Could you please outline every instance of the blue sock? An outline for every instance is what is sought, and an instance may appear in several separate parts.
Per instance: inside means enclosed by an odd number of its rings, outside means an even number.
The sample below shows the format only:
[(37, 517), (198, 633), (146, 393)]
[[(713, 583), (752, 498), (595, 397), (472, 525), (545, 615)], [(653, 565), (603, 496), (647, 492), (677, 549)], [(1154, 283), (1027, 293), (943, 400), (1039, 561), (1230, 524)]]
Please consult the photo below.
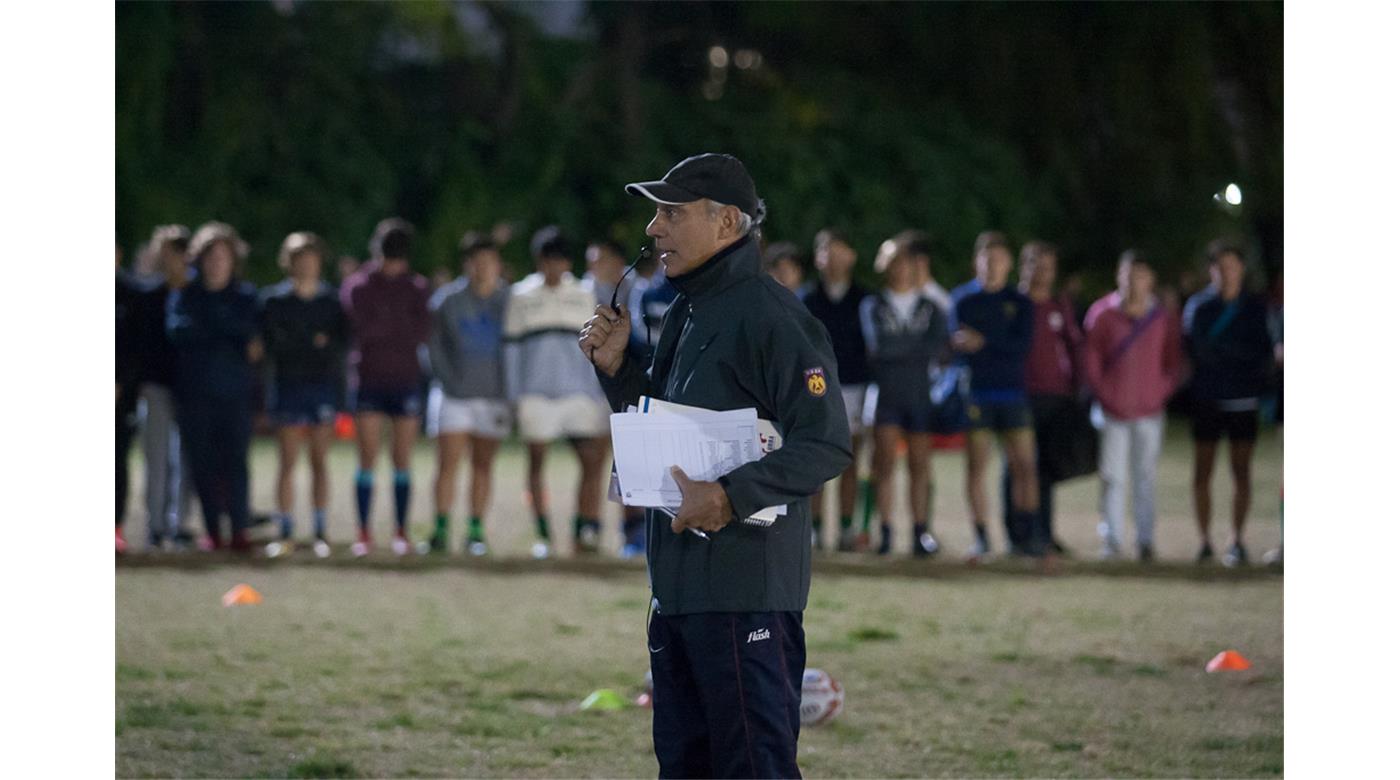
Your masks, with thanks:
[(313, 519), (315, 539), (323, 539), (325, 536), (325, 510), (320, 508), (314, 510)]
[(290, 513), (277, 513), (276, 517), (278, 524), (279, 534), (282, 539), (289, 539), (293, 534), (293, 522)]
[(374, 477), (372, 470), (364, 469), (358, 469), (356, 473), (355, 486), (359, 527), (363, 532), (369, 528), (369, 516), (373, 493)]
[(395, 471), (394, 478), (395, 521), (397, 530), (401, 533), (405, 532), (410, 494), (410, 471)]

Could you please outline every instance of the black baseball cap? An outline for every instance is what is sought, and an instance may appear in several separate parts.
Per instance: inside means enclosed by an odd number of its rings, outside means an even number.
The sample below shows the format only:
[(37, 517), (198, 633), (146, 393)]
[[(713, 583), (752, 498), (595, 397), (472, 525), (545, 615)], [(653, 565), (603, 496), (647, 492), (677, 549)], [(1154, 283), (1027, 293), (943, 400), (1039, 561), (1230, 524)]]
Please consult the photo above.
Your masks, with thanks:
[(644, 197), (661, 204), (679, 205), (705, 199), (736, 207), (751, 217), (758, 217), (759, 202), (754, 184), (742, 162), (729, 154), (704, 153), (686, 159), (677, 164), (660, 180), (627, 184), (624, 190), (631, 195)]

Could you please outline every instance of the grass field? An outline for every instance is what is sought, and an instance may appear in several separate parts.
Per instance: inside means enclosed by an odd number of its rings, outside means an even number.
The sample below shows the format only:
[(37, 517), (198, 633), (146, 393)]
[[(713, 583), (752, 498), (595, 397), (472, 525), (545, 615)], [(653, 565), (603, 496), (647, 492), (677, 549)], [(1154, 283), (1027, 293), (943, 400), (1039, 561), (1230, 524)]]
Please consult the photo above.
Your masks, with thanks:
[[(117, 775), (127, 776), (654, 776), (647, 711), (579, 712), (576, 703), (597, 687), (637, 694), (644, 670), (645, 578), (640, 564), (614, 561), (524, 561), (530, 526), (521, 506), (522, 453), (508, 447), (499, 470), (496, 510), (488, 522), (497, 554), (490, 560), (394, 560), (382, 552), (366, 560), (234, 561), (216, 556), (131, 556), (116, 571)], [(1184, 562), (1194, 550), (1185, 440), (1172, 435), (1163, 461), (1158, 564), (1069, 562), (1059, 576), (1041, 577), (1010, 561), (973, 571), (951, 562), (879, 561), (854, 556), (818, 559), (806, 622), (810, 664), (831, 672), (846, 687), (846, 710), (833, 725), (803, 731), (799, 761), (808, 776), (1269, 776), (1283, 773), (1282, 577), (1278, 569), (1201, 569)], [(1261, 441), (1254, 520), (1248, 541), (1255, 555), (1277, 543), (1282, 441), (1272, 432)], [(956, 551), (970, 539), (961, 507), (958, 454), (938, 456), (937, 529)], [(1093, 553), (1095, 485), (1086, 479), (1060, 490), (1062, 535), (1083, 557)], [(350, 451), (339, 448), (333, 534), (348, 540)], [(1226, 648), (1239, 649), (1255, 663), (1249, 672), (1208, 676), (1204, 662)], [(270, 507), (271, 453), (264, 443), (255, 451), (255, 506)], [(218, 597), (238, 581), (252, 584), (267, 598), (262, 605), (225, 609)], [(431, 450), (420, 451), (415, 523), (426, 530)], [(563, 488), (555, 493), (555, 530), (561, 539), (572, 511)], [(560, 449), (551, 475), (570, 485), (577, 472)], [(387, 495), (377, 525), (388, 531)]]

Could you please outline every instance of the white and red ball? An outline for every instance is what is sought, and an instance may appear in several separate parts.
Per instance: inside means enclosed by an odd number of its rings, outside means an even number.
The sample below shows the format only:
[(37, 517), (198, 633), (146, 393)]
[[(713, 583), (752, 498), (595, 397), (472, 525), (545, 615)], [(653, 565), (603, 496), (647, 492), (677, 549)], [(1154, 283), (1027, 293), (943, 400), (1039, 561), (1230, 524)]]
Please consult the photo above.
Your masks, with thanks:
[(803, 726), (813, 726), (825, 724), (837, 717), (842, 712), (844, 701), (844, 691), (839, 682), (820, 669), (809, 668), (804, 670), (801, 695), (800, 719)]

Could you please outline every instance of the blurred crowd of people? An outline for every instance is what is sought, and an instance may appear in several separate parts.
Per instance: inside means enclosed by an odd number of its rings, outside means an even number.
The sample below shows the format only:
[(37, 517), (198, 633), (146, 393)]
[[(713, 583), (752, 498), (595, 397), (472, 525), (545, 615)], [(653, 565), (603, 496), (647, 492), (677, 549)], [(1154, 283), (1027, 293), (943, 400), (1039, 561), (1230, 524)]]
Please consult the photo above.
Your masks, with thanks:
[[(117, 553), (126, 552), (130, 451), (139, 433), (145, 464), (146, 549), (252, 549), (248, 448), (259, 412), (272, 424), (278, 451), (272, 556), (287, 554), (297, 545), (295, 473), (304, 451), (311, 475), (309, 547), (321, 558), (333, 554), (325, 525), (332, 484), (326, 457), (337, 428), (357, 440), (355, 557), (371, 553), (376, 466), (386, 439), (392, 468), (394, 554), (447, 552), (460, 472), (468, 466), (465, 552), (486, 556), (493, 462), (503, 440), (515, 430), (527, 448), (529, 509), (535, 521), (534, 557), (552, 556), (545, 464), (551, 443), (567, 440), (581, 466), (571, 544), (576, 553), (598, 552), (610, 454), (608, 404), (576, 339), (595, 306), (625, 303), (634, 317), (629, 352), (647, 361), (675, 292), (657, 261), (642, 253), (631, 274), (623, 247), (604, 239), (583, 246), (586, 274), (572, 274), (579, 248), (556, 226), (541, 228), (530, 239), (535, 272), (513, 282), (501, 257), (502, 231), (466, 233), (457, 247), (458, 277), (413, 272), (414, 228), (392, 217), (375, 227), (366, 262), (336, 257), (338, 285), (328, 282), (329, 249), (314, 233), (288, 234), (277, 255), (285, 279), (260, 291), (242, 277), (248, 247), (231, 225), (159, 226), (141, 250), (143, 274), (124, 267), (117, 247)], [(1119, 259), (1114, 290), (1085, 307), (1058, 283), (1058, 249), (1040, 240), (1015, 248), (1001, 232), (984, 232), (971, 250), (973, 279), (948, 289), (932, 276), (930, 237), (911, 229), (884, 240), (873, 257), (878, 290), (856, 282), (857, 248), (840, 230), (824, 229), (811, 242), (812, 281), (802, 249), (789, 242), (770, 243), (763, 266), (825, 325), (832, 341), (856, 459), (836, 483), (836, 548), (892, 555), (897, 503), (906, 502), (916, 558), (941, 552), (932, 517), (932, 449), (965, 449), (967, 506), (974, 536), (969, 561), (991, 556), (986, 477), (998, 448), (1002, 455), (1002, 517), (1009, 554), (1047, 560), (1070, 553), (1054, 533), (1054, 486), (1066, 480), (1095, 474), (1102, 483), (1098, 556), (1153, 561), (1157, 468), (1169, 402), (1185, 403), (1194, 442), (1193, 502), (1200, 535), (1198, 562), (1213, 562), (1211, 481), (1219, 442), (1226, 439), (1233, 486), (1230, 541), (1218, 560), (1231, 566), (1249, 562), (1242, 535), (1250, 507), (1252, 455), (1261, 420), (1281, 420), (1282, 299), (1249, 290), (1245, 249), (1224, 239), (1210, 243), (1203, 260), (1211, 281), (1186, 299), (1158, 281), (1150, 258), (1130, 248)], [(432, 531), (411, 540), (407, 520), (413, 490), (412, 451), (424, 432), (436, 442)], [(625, 508), (619, 553), (630, 558), (645, 550), (642, 513)], [(813, 496), (814, 545), (821, 546), (826, 501)], [(193, 497), (198, 497), (204, 528), (189, 528)], [(895, 496), (895, 475), (903, 462), (907, 495)], [(1129, 506), (1135, 530), (1130, 542), (1124, 524)], [(864, 476), (860, 451), (872, 448)]]

